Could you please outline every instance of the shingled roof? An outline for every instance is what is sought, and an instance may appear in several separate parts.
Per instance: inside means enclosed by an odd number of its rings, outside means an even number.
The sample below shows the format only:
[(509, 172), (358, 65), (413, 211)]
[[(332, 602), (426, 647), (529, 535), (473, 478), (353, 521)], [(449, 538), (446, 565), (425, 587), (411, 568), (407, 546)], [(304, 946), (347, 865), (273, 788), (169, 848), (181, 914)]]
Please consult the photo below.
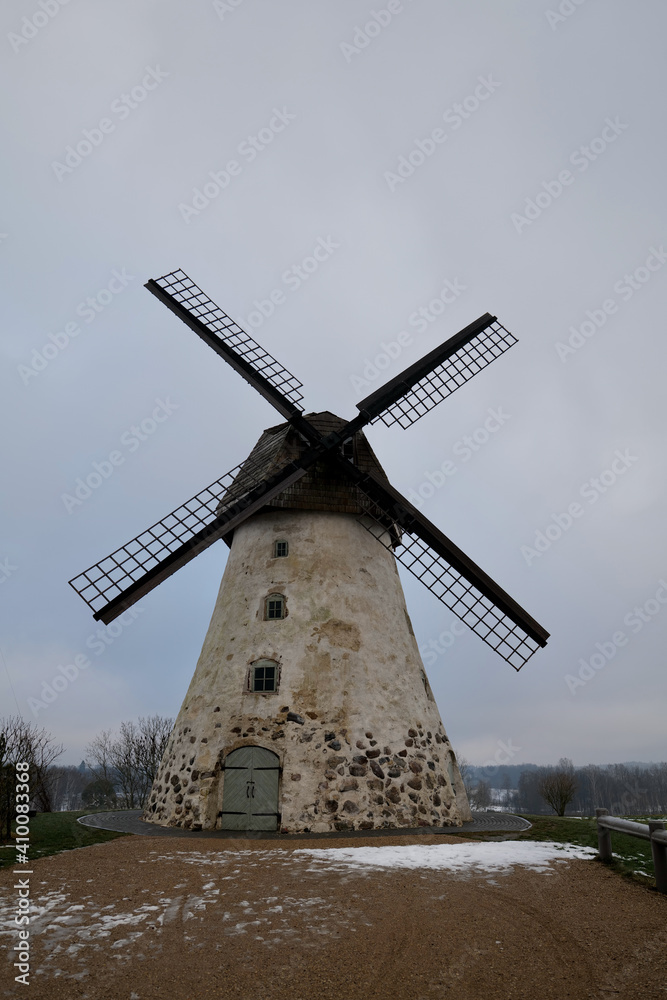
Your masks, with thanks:
[[(358, 514), (363, 513), (369, 502), (334, 463), (325, 460), (314, 464), (300, 480), (269, 501), (263, 510), (270, 508), (282, 508), (329, 511)], [(276, 473), (288, 463), (297, 459), (309, 446), (290, 423), (282, 423), (264, 431), (220, 505), (219, 511), (236, 498), (246, 492), (249, 487)], [(361, 471), (371, 473), (381, 481), (388, 483), (387, 477), (363, 433), (354, 434), (354, 463)], [(327, 411), (305, 415), (309, 422), (324, 436), (342, 429), (347, 421)]]

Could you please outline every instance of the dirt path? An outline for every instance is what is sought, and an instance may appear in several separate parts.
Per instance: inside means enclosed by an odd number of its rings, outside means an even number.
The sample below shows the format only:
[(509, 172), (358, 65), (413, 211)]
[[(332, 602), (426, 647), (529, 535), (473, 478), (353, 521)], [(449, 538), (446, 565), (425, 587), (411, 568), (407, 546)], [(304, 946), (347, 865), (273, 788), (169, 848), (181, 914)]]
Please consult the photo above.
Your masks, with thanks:
[[(224, 843), (146, 838), (125, 838), (33, 862), (30, 892), (41, 913), (33, 921), (30, 989), (13, 982), (12, 959), (3, 959), (0, 996), (56, 1000), (135, 1000), (207, 998), (262, 1000), (427, 1000), (588, 998), (622, 1000), (667, 1000), (667, 898), (625, 880), (592, 860), (559, 861), (543, 873), (516, 866), (499, 873), (364, 867), (358, 869), (293, 852), (293, 848), (242, 840)], [(4, 931), (14, 907), (13, 874), (3, 871), (0, 880)], [(406, 845), (406, 837), (355, 841), (354, 846)], [(462, 843), (457, 838), (421, 836), (416, 842), (424, 844)], [(328, 841), (326, 847), (350, 847), (350, 841)], [(3, 933), (3, 943), (11, 948), (17, 938)]]

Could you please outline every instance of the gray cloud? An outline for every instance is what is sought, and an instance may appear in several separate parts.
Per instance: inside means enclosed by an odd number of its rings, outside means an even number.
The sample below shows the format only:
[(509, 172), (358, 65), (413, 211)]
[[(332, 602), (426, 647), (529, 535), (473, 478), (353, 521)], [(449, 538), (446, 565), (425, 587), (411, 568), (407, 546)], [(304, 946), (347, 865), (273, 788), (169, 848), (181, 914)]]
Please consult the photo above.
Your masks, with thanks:
[[(368, 436), (398, 489), (415, 491), (499, 405), (512, 417), (424, 503), (424, 512), (554, 634), (518, 676), (472, 635), (461, 636), (428, 669), (454, 747), (477, 761), (492, 757), (500, 739), (521, 747), (520, 759), (545, 762), (566, 754), (577, 762), (664, 758), (666, 614), (657, 614), (574, 696), (565, 680), (622, 626), (624, 617), (652, 598), (665, 574), (664, 339), (661, 335), (666, 268), (643, 272), (648, 257), (667, 244), (661, 74), (666, 14), (655, 0), (637, 13), (619, 1), (585, 3), (560, 21), (558, 4), (406, 1), (359, 51), (372, 6), (248, 0), (234, 4), (66, 4), (44, 23), (38, 6), (11, 0), (2, 9), (5, 55), (0, 71), (6, 138), (0, 247), (5, 282), (2, 368), (4, 508), (0, 555), (13, 568), (0, 582), (7, 672), (0, 672), (3, 707), (14, 710), (10, 676), (21, 708), (79, 654), (90, 654), (90, 664), (39, 716), (78, 762), (93, 731), (137, 714), (175, 714), (189, 683), (219, 584), (226, 551), (219, 544), (144, 599), (143, 614), (98, 656), (85, 644), (98, 627), (66, 581), (242, 460), (275, 413), (142, 288), (143, 281), (181, 266), (231, 315), (245, 318), (277, 288), (286, 298), (253, 331), (257, 339), (305, 382), (307, 407), (351, 416), (364, 391), (352, 382), (404, 330), (413, 338), (385, 370), (390, 377), (488, 309), (520, 338), (517, 346), (408, 431), (378, 426)], [(408, 577), (404, 589), (421, 646), (448, 629), (452, 615)], [(61, 496), (118, 450), (124, 460), (69, 514)], [(576, 501), (584, 510), (529, 566), (520, 552)], [(179, 208), (234, 159), (242, 167), (187, 224)], [(322, 238), (341, 244), (297, 289), (282, 280)], [(179, 408), (133, 451), (121, 439), (168, 396)], [(591, 504), (580, 491), (628, 448), (638, 460)], [(409, 318), (457, 278), (466, 290), (423, 330)], [(384, 175), (416, 149), (405, 178), (391, 190)], [(271, 139), (265, 131), (284, 107), (295, 117)], [(499, 84), (474, 107), (480, 76)], [(628, 125), (604, 140), (607, 119)], [(428, 145), (434, 129), (446, 131), (446, 141)], [(56, 171), (72, 147), (71, 172)], [(518, 231), (512, 215), (535, 216)], [(120, 288), (113, 272), (134, 276)], [(557, 344), (579, 344), (562, 358)]]

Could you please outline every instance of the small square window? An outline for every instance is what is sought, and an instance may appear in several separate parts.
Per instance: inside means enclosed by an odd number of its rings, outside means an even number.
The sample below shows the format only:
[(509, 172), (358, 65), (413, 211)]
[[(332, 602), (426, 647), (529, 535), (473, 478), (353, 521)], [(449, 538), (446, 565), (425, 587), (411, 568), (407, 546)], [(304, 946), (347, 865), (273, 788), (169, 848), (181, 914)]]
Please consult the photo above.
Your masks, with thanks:
[(285, 601), (283, 596), (278, 594), (272, 594), (265, 600), (265, 620), (278, 620), (285, 618)]
[(265, 662), (262, 664), (254, 664), (252, 670), (251, 689), (255, 692), (275, 692), (277, 688), (276, 684), (277, 678), (276, 663), (270, 664)]
[(285, 540), (277, 540), (274, 544), (274, 557), (287, 557), (289, 550), (288, 542)]

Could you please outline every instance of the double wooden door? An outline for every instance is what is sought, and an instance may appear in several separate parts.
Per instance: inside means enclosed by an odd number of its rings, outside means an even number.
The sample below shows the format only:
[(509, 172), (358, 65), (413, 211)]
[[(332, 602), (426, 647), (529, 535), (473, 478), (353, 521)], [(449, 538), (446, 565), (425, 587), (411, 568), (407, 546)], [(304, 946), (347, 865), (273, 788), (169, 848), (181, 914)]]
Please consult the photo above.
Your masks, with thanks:
[(221, 828), (231, 830), (252, 830), (271, 831), (277, 829), (279, 812), (278, 806), (279, 792), (279, 757), (265, 748), (254, 746), (244, 746), (230, 753), (225, 760)]

